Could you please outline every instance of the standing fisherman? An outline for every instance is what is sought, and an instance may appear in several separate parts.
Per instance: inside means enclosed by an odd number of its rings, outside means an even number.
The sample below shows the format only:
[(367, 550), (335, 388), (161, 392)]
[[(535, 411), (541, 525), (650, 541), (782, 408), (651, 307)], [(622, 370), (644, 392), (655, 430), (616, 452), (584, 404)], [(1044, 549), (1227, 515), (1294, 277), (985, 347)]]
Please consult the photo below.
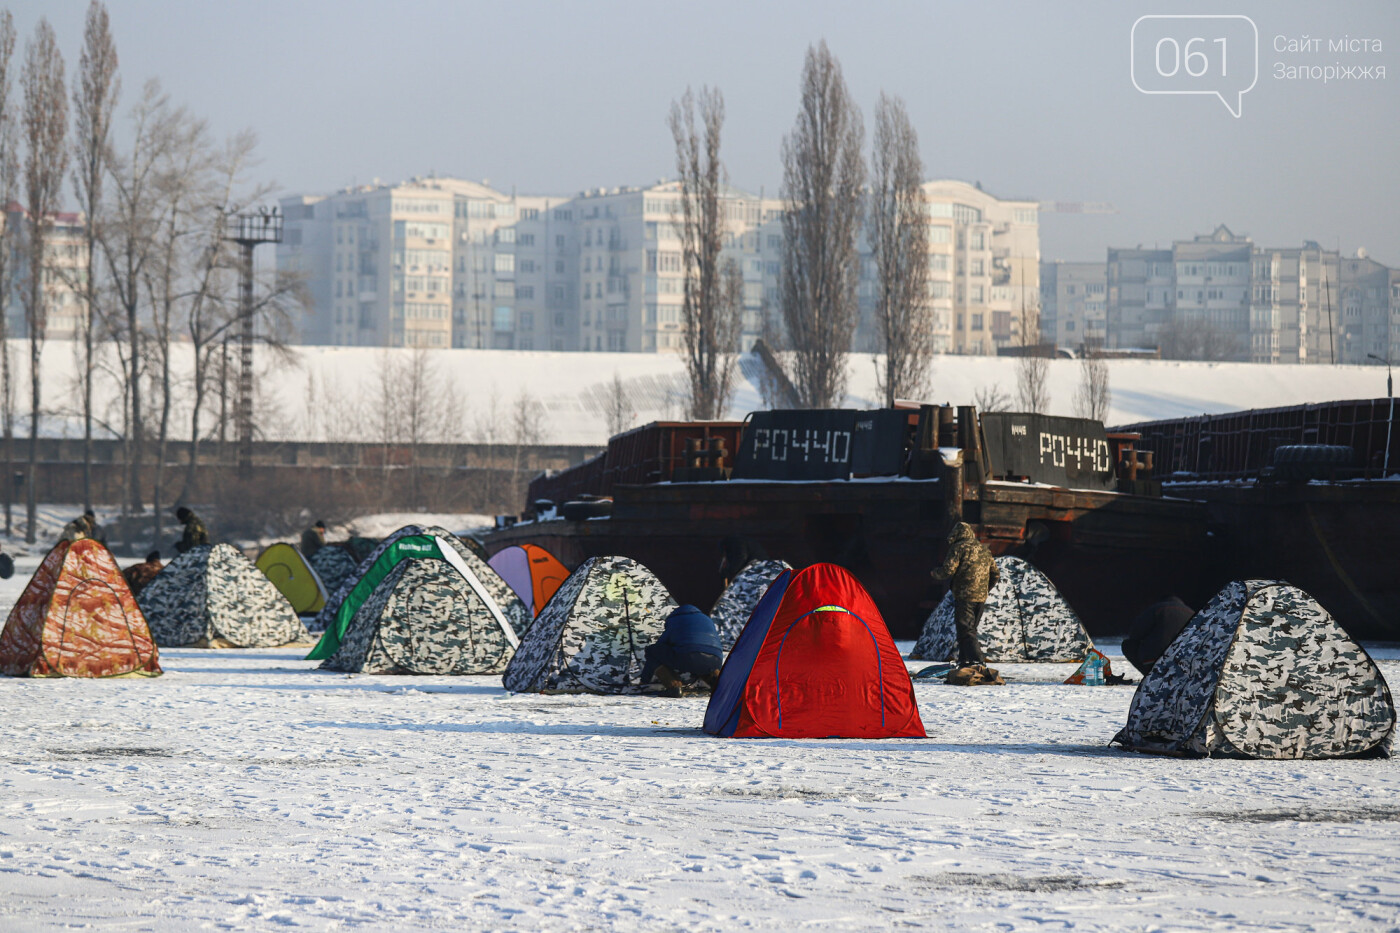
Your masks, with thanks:
[(949, 532), (947, 553), (942, 565), (929, 573), (936, 582), (950, 581), (955, 603), (955, 624), (958, 653), (957, 669), (948, 675), (949, 684), (972, 685), (1004, 682), (996, 671), (988, 668), (978, 640), (978, 629), (990, 588), (999, 580), (999, 572), (990, 551), (978, 540), (971, 526), (964, 522), (957, 522)]

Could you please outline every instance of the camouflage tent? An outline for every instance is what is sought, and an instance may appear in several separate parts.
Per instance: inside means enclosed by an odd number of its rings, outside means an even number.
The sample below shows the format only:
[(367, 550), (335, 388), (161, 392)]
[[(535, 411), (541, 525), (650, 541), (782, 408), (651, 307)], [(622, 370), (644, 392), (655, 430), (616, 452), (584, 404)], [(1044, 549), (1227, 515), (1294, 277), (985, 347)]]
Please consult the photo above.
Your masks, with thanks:
[[(1046, 576), (1025, 561), (1014, 557), (1001, 557), (996, 560), (1001, 579), (990, 591), (979, 629), (979, 642), (989, 662), (1032, 662), (1081, 661), (1093, 643), (1077, 615)], [(927, 620), (910, 658), (945, 662), (956, 654), (956, 636), (954, 624), (954, 602), (951, 592), (939, 604)]]
[(644, 692), (639, 677), (644, 663), (644, 649), (658, 640), (667, 617), (677, 606), (664, 585), (642, 564), (624, 557), (593, 557), (581, 564), (567, 579), (538, 616), (502, 677), (505, 688), (517, 692), (632, 694)]
[(504, 669), (519, 642), (514, 629), (486, 587), (483, 577), (491, 572), (483, 560), (454, 536), (439, 530), (435, 533), (396, 536), (342, 601), (338, 613), (309, 657), (323, 659), (322, 669), (366, 673), (445, 674), (498, 673)]
[(304, 641), (310, 637), (288, 601), (256, 566), (230, 544), (195, 546), (165, 567), (139, 594), (137, 601), (148, 622), (152, 638), (161, 646), (228, 647), (269, 647)]
[(320, 578), (328, 595), (336, 592), (354, 573), (359, 563), (347, 549), (339, 545), (325, 545), (317, 550), (307, 559), (312, 568)]
[(783, 570), (790, 569), (790, 565), (781, 560), (753, 560), (748, 563), (732, 580), (717, 600), (710, 615), (718, 630), (726, 652), (731, 649), (748, 621), (753, 610), (772, 582)]
[(1366, 652), (1306, 592), (1280, 581), (1235, 581), (1219, 592), (1190, 622), (1143, 679), (1134, 696), (1126, 725), (1112, 741), (1132, 750), (1157, 753), (1278, 759), (1333, 758), (1388, 751), (1396, 719), (1388, 685)]

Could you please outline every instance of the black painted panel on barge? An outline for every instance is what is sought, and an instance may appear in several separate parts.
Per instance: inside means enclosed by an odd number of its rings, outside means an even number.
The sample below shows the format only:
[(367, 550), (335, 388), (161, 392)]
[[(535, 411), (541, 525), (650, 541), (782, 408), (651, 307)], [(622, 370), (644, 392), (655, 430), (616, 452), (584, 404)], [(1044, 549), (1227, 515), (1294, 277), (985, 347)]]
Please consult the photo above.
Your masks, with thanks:
[(1031, 481), (1077, 489), (1112, 490), (1116, 484), (1112, 459), (1103, 423), (1093, 420), (1023, 413), (998, 412), (981, 414), (982, 429), (993, 476), (1028, 477)]
[(743, 435), (733, 472), (734, 479), (803, 480), (822, 480), (845, 479), (850, 476), (855, 422), (859, 412), (852, 410), (826, 410), (804, 411), (780, 410), (753, 413)]

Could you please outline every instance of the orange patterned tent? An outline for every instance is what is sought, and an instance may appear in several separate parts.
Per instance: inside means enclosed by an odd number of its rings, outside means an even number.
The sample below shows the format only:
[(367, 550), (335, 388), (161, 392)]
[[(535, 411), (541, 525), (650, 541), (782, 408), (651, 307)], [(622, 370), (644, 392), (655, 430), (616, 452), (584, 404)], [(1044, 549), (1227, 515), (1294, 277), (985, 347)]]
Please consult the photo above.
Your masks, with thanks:
[(133, 674), (152, 676), (162, 673), (146, 622), (108, 549), (96, 540), (86, 539), (60, 542), (44, 559), (10, 614), (0, 638), (0, 673), (12, 676), (112, 677)]

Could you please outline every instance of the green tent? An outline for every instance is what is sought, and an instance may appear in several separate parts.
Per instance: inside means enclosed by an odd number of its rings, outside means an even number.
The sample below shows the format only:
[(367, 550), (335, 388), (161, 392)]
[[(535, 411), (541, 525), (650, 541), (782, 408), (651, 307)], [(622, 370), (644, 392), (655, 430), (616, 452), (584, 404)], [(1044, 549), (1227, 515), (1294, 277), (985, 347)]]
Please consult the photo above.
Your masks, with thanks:
[[(491, 572), (484, 562), (477, 561), (471, 551), (456, 547), (444, 536), (432, 532), (399, 537), (385, 546), (343, 599), (317, 645), (308, 656), (307, 660), (325, 660), (333, 657), (341, 647), (352, 621), (375, 592), (387, 582), (396, 584), (402, 573), (389, 580), (403, 563), (411, 561), (444, 562), (443, 572), (449, 572), (466, 583), (470, 591), (486, 608), (513, 649), (518, 642), (515, 627), (509, 622), (481, 579), (481, 573)], [(470, 563), (480, 563), (476, 571)]]

